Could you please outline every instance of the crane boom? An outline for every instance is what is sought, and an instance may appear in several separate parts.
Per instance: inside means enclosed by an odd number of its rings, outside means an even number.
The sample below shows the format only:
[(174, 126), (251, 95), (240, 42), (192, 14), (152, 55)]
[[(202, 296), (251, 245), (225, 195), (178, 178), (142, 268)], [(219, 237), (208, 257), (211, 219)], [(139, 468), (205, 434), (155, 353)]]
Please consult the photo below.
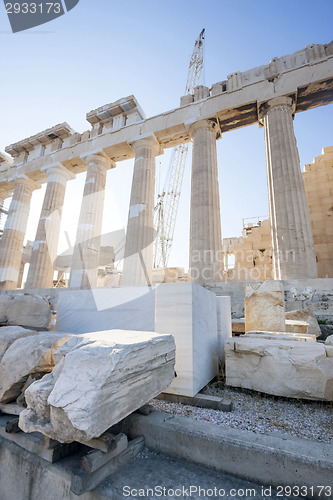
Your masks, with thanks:
[[(158, 202), (155, 208), (156, 212), (155, 221), (155, 229), (157, 234), (155, 242), (154, 261), (154, 268), (167, 266), (173, 241), (174, 234), (177, 215), (183, 180), (189, 144), (183, 144), (174, 148), (171, 159), (169, 173), (167, 177), (166, 186), (163, 190), (162, 194), (158, 195)], [(194, 88), (199, 84), (202, 72), (204, 59), (204, 37), (205, 29), (203, 29), (196, 40), (190, 60), (185, 91), (185, 95), (194, 94)]]

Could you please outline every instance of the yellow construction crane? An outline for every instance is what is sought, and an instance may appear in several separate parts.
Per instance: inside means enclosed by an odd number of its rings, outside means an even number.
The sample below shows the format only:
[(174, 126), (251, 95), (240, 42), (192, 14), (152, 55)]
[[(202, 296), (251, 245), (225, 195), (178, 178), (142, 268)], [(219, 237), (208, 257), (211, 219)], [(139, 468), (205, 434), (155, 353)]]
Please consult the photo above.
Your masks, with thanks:
[[(165, 185), (162, 194), (158, 195), (158, 202), (155, 208), (155, 224), (156, 236), (154, 252), (154, 268), (163, 267), (167, 267), (167, 263), (169, 258), (173, 240), (178, 209), (189, 144), (182, 144), (173, 149), (170, 165)], [(203, 67), (204, 59), (204, 37), (205, 29), (203, 29), (196, 40), (189, 65), (187, 80), (185, 91), (185, 95), (194, 93), (194, 88), (199, 85)]]

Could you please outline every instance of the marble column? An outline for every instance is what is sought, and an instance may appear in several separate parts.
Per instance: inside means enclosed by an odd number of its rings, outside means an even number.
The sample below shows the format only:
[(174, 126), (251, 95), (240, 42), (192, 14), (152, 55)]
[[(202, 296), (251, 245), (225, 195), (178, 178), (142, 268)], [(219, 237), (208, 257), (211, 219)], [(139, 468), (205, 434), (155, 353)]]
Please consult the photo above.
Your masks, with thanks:
[(89, 288), (97, 286), (98, 267), (104, 202), (107, 170), (115, 167), (115, 163), (102, 153), (89, 155), (85, 160), (88, 166), (77, 232), (71, 267), (71, 272), (69, 288)]
[(191, 280), (199, 284), (223, 280), (223, 259), (221, 230), (219, 191), (217, 161), (216, 142), (219, 132), (217, 124), (212, 120), (202, 120), (190, 126), (189, 133), (193, 141), (192, 162), (191, 197), (190, 230), (190, 274)]
[(153, 251), (154, 229), (154, 205), (155, 183), (155, 158), (161, 149), (154, 135), (137, 141), (132, 146), (135, 153), (135, 159), (127, 229), (123, 273), (121, 286), (143, 286), (152, 284)]
[(35, 189), (39, 189), (41, 187), (39, 183), (33, 181), (27, 177), (21, 177), (14, 181), (15, 187), (11, 203), (9, 208), (8, 215), (5, 225), (3, 234), (0, 240), (0, 289), (16, 289), (18, 281), (22, 257), (24, 239), (26, 231), (30, 208), (30, 204), (32, 193)]
[(49, 288), (53, 288), (54, 263), (57, 253), (62, 212), (67, 182), (76, 176), (59, 163), (46, 169), (48, 180), (39, 222), (33, 247), (25, 289)]
[(306, 195), (300, 168), (300, 162), (296, 140), (293, 127), (294, 102), (290, 97), (281, 97), (269, 101), (260, 107), (259, 118), (264, 127), (265, 135), (268, 191), (272, 239), (274, 278), (280, 280), (296, 278), (317, 278), (317, 265)]

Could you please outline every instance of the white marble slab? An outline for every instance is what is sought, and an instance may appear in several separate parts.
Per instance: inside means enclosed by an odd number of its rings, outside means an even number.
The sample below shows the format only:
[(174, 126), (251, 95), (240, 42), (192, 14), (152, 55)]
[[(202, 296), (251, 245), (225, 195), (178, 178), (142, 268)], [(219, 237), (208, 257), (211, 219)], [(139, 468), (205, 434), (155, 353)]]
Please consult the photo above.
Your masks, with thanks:
[(190, 283), (178, 283), (174, 284), (162, 284), (156, 287), (155, 330), (161, 333), (170, 333), (174, 336), (176, 344), (176, 363), (175, 368), (177, 376), (165, 392), (189, 396), (193, 396), (198, 392), (211, 380), (218, 374), (218, 367), (217, 320), (215, 294), (198, 285)]
[(112, 288), (101, 287), (88, 290), (70, 290), (65, 293), (59, 295), (56, 330), (60, 332), (85, 333), (115, 329), (149, 331), (154, 331), (155, 287), (146, 287)]
[(226, 339), (232, 337), (232, 330), (231, 307), (231, 300), (230, 296), (216, 296), (217, 316), (217, 323), (218, 345), (218, 352), (219, 360), (223, 362), (224, 360), (224, 344)]

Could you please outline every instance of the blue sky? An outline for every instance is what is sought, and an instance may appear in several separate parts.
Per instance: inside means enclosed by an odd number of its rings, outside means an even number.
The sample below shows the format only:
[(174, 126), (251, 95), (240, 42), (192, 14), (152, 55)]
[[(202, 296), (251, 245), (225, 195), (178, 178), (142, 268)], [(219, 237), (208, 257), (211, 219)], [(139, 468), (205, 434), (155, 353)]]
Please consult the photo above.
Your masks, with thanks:
[[(196, 38), (202, 28), (206, 28), (204, 84), (210, 86), (235, 71), (242, 71), (267, 63), (274, 57), (291, 53), (313, 43), (329, 43), (332, 39), (333, 0), (283, 0), (225, 1), (149, 0), (142, 1), (80, 0), (78, 6), (64, 16), (33, 30), (12, 35), (3, 4), (0, 5), (0, 42), (2, 58), (1, 93), (0, 151), (6, 146), (66, 120), (79, 133), (89, 128), (84, 116), (90, 110), (130, 94), (135, 95), (149, 117), (179, 106), (179, 97), (184, 93), (189, 58)], [(222, 230), (223, 237), (239, 236), (242, 228), (242, 218), (268, 214), (264, 143), (263, 130), (252, 126), (224, 134), (217, 144), (218, 153)], [(332, 129), (333, 105), (297, 114), (294, 122), (302, 166), (321, 153), (322, 147), (333, 144)], [(108, 173), (107, 191), (104, 218), (104, 232), (126, 226), (133, 162), (127, 160)], [(188, 162), (179, 212), (174, 245), (169, 264), (188, 267), (189, 206), (190, 202), (190, 162)], [(84, 174), (68, 184), (59, 249), (66, 249), (65, 229), (74, 240), (83, 187)], [(34, 239), (44, 189), (34, 192), (27, 238)], [(162, 187), (169, 166), (170, 150), (157, 159), (157, 187)]]

